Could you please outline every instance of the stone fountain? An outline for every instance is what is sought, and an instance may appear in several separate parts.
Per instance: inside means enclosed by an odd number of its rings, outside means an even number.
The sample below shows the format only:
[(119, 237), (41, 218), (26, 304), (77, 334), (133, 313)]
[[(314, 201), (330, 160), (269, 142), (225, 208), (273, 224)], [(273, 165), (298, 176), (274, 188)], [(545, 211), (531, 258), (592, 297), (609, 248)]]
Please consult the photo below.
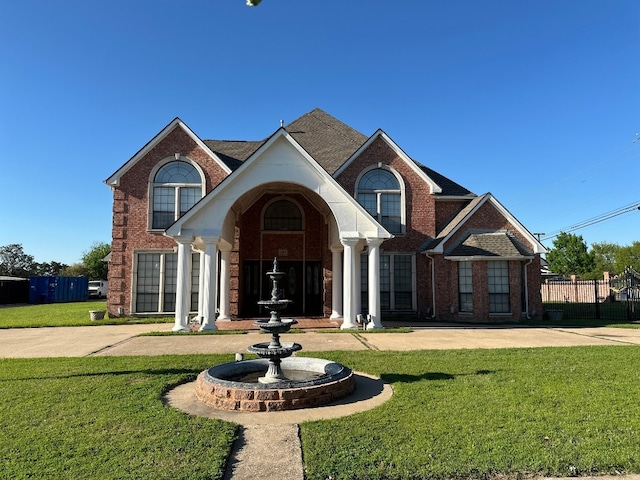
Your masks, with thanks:
[(279, 271), (277, 259), (274, 259), (272, 271), (266, 273), (272, 281), (271, 299), (259, 301), (258, 304), (267, 307), (270, 311), (270, 318), (266, 320), (259, 320), (253, 323), (263, 332), (271, 334), (270, 342), (257, 343), (248, 347), (248, 351), (257, 355), (259, 359), (227, 363), (215, 366), (200, 373), (196, 382), (196, 396), (202, 402), (217, 409), (248, 412), (289, 410), (324, 405), (348, 396), (355, 390), (355, 381), (352, 370), (338, 363), (316, 358), (292, 357), (294, 353), (302, 349), (299, 343), (280, 343), (280, 334), (288, 332), (297, 321), (290, 319), (281, 319), (281, 313), (292, 301), (280, 298), (279, 282), (285, 274)]

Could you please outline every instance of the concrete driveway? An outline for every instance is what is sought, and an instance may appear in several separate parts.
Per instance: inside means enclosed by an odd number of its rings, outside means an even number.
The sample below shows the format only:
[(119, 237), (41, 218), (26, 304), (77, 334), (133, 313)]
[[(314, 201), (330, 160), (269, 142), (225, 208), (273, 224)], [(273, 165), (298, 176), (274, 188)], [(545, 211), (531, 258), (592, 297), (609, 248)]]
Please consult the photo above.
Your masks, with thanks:
[[(504, 327), (420, 326), (410, 333), (372, 333), (361, 330), (349, 333), (325, 333), (313, 331), (284, 335), (283, 341), (301, 343), (305, 351), (354, 350), (403, 350), (477, 348), (513, 348), (561, 346), (608, 345), (640, 345), (640, 329), (600, 328), (544, 328), (513, 326)], [(266, 335), (255, 332), (232, 335), (183, 335), (138, 337), (142, 333), (156, 331), (171, 331), (172, 324), (158, 324), (12, 329), (0, 330), (0, 358), (63, 357), (185, 354), (198, 353), (207, 354), (245, 352), (248, 345), (264, 341)]]

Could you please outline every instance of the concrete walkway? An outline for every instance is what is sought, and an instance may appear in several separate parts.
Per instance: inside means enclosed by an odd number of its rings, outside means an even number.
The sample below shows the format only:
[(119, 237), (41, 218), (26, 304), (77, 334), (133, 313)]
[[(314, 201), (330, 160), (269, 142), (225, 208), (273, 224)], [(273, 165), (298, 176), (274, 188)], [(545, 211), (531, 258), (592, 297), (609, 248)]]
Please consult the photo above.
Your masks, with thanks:
[[(301, 343), (307, 352), (338, 350), (396, 350), (504, 348), (562, 347), (594, 345), (640, 345), (640, 330), (611, 328), (552, 328), (512, 326), (474, 326), (415, 324), (411, 333), (373, 333), (360, 330), (347, 333), (324, 333), (312, 330), (286, 335), (286, 340)], [(265, 340), (265, 335), (254, 331), (240, 335), (207, 335), (137, 336), (143, 333), (158, 331), (171, 331), (172, 324), (144, 324), (136, 325), (41, 328), (0, 330), (0, 358), (65, 357), (227, 353), (246, 352), (247, 346)], [(257, 478), (284, 478), (303, 480), (302, 454), (297, 425), (301, 421), (345, 415), (374, 406), (387, 400), (392, 394), (390, 386), (363, 378), (356, 394), (363, 396), (357, 402), (349, 398), (338, 404), (300, 412), (278, 412), (263, 414), (236, 414), (226, 419), (241, 424), (239, 435), (229, 460), (225, 480), (253, 480)], [(221, 414), (202, 408), (194, 398), (193, 391), (186, 385), (173, 390), (167, 397), (167, 403), (195, 415), (215, 416), (219, 418)], [(246, 329), (245, 322), (227, 322), (220, 325), (221, 329)], [(604, 480), (620, 477), (582, 477), (583, 479)], [(625, 480), (640, 480), (640, 475), (628, 475)], [(273, 456), (275, 444), (283, 455)]]

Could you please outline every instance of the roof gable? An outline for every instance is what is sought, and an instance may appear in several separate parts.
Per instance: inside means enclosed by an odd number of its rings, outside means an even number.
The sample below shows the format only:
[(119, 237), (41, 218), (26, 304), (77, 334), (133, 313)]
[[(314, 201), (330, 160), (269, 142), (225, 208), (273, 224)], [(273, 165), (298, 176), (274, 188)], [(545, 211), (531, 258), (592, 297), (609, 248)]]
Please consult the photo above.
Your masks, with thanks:
[(445, 258), (449, 259), (462, 260), (484, 258), (519, 259), (520, 258), (531, 258), (535, 255), (532, 250), (523, 244), (514, 236), (505, 231), (492, 231), (488, 232), (471, 232), (457, 245), (452, 247), (449, 251), (445, 253)]
[(465, 224), (484, 204), (488, 202), (526, 239), (532, 247), (533, 254), (539, 254), (547, 252), (545, 248), (534, 235), (533, 235), (490, 193), (476, 197), (455, 216), (427, 246), (423, 247), (423, 251), (428, 251), (434, 253), (440, 254), (444, 253), (444, 246), (446, 242), (452, 238), (454, 234), (460, 230)]
[(346, 168), (379, 138), (383, 140), (396, 154), (401, 159), (421, 178), (429, 185), (432, 194), (435, 193), (441, 193), (442, 189), (433, 179), (428, 176), (426, 172), (401, 149), (383, 130), (379, 129), (350, 156), (332, 175), (336, 178), (347, 169)]
[(144, 146), (130, 159), (108, 178), (104, 182), (110, 186), (118, 186), (121, 177), (163, 140), (176, 128), (180, 128), (207, 154), (228, 174), (232, 171), (220, 158), (180, 119), (176, 117)]

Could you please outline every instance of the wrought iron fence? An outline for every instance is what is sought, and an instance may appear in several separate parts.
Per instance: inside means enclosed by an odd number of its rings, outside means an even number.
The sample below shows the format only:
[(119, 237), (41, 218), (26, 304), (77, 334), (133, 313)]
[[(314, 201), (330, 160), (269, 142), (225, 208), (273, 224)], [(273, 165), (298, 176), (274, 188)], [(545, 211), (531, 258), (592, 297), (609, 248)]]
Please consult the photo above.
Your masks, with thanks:
[(569, 319), (594, 319), (610, 321), (635, 321), (640, 320), (640, 274), (629, 266), (623, 273), (606, 280), (548, 280), (541, 285), (541, 292), (545, 313), (551, 320), (562, 318)]

